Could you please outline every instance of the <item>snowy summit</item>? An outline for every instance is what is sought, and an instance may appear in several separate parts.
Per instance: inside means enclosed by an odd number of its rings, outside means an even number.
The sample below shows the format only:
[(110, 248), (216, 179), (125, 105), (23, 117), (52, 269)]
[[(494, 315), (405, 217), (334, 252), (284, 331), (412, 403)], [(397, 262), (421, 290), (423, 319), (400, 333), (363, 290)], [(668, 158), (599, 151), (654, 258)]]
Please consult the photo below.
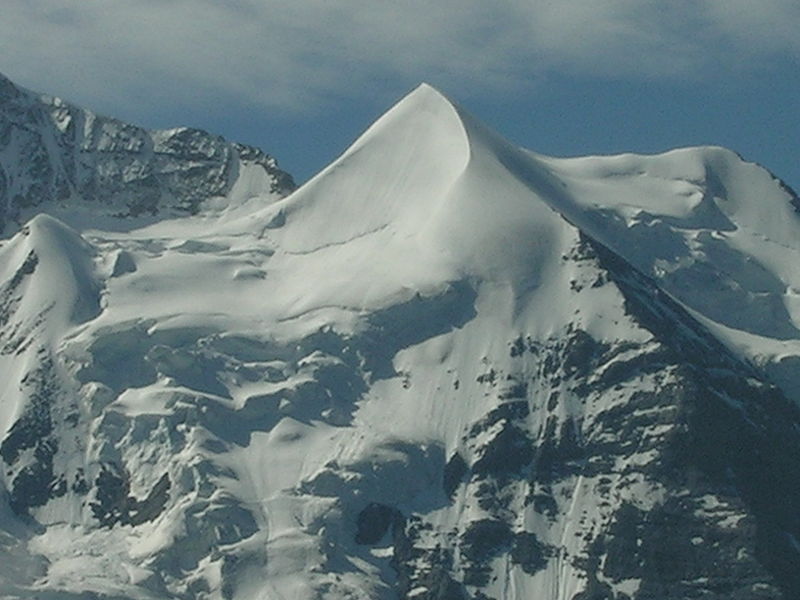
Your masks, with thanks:
[(553, 159), (512, 145), (429, 85), (420, 85), (371, 126), (342, 156), (297, 190), (271, 157), (195, 130), (146, 131), (1, 82), (0, 87), (0, 204), (7, 234), (0, 244), (0, 486), (0, 597), (142, 599), (489, 599), (608, 600), (709, 598), (790, 599), (800, 596), (800, 269), (800, 200), (768, 171), (720, 147), (689, 148), (656, 155)]

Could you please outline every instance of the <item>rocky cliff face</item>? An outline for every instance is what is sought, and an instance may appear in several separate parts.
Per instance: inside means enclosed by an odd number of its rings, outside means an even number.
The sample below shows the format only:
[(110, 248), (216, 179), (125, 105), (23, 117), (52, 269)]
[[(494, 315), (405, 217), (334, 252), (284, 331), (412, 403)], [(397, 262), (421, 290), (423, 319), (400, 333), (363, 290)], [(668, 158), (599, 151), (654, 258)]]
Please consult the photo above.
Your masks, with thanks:
[[(800, 413), (790, 374), (769, 369), (794, 356), (797, 276), (790, 267), (800, 229), (790, 195), (764, 171), (720, 149), (691, 149), (654, 157), (613, 157), (556, 161), (513, 147), (425, 85), (399, 103), (320, 176), (284, 199), (248, 206), (234, 219), (164, 219), (145, 228), (84, 234), (48, 215), (38, 215), (0, 246), (0, 454), (4, 495), (0, 516), (0, 591), (11, 598), (329, 598), (626, 600), (688, 598), (794, 599), (800, 595)], [(722, 314), (714, 299), (732, 301), (732, 312)], [(749, 318), (775, 306), (772, 320)]]
[(222, 138), (199, 130), (186, 128), (150, 131), (73, 106), (57, 98), (39, 95), (19, 88), (0, 74), (0, 227), (12, 232), (38, 211), (61, 207), (74, 210), (83, 206), (98, 216), (133, 217), (143, 215), (176, 215), (196, 213), (207, 199), (228, 195), (244, 169), (263, 169), (267, 192), (285, 195), (294, 188), (291, 177), (279, 169), (274, 159), (253, 147), (230, 143)]

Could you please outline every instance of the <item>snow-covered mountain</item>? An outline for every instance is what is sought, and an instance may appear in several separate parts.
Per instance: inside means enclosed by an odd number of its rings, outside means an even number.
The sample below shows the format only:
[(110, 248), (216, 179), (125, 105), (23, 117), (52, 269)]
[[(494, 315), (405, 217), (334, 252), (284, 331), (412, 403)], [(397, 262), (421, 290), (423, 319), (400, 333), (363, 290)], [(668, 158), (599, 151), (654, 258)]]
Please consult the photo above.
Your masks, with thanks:
[(12, 232), (39, 211), (55, 212), (61, 219), (77, 225), (83, 222), (117, 228), (171, 216), (190, 214), (212, 207), (214, 199), (225, 197), (227, 207), (243, 196), (266, 191), (282, 197), (295, 188), (291, 177), (279, 169), (274, 159), (253, 147), (229, 143), (220, 137), (199, 130), (186, 128), (150, 131), (73, 106), (58, 98), (38, 94), (22, 89), (0, 74), (0, 232)]
[[(721, 148), (692, 148), (659, 155), (553, 159), (514, 147), (425, 84), (400, 101), (328, 168), (282, 200), (273, 192), (276, 179), (232, 183), (192, 216), (159, 211), (147, 226), (108, 226), (60, 218), (50, 203), (0, 246), (0, 452), (4, 498), (0, 515), (0, 591), (10, 598), (219, 599), (545, 599), (549, 600), (790, 599), (800, 597), (800, 385), (795, 367), (800, 359), (800, 218), (797, 198), (768, 172)], [(133, 184), (121, 187), (120, 198), (139, 193)]]

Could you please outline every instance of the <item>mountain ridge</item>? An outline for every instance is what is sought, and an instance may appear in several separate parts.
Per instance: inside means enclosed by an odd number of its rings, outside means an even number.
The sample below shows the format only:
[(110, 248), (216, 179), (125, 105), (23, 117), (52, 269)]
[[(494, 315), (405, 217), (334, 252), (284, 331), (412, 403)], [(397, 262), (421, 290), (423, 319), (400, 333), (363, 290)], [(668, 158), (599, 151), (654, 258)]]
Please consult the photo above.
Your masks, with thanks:
[(124, 220), (133, 221), (138, 217), (154, 216), (161, 210), (172, 216), (197, 213), (203, 204), (216, 197), (230, 195), (236, 182), (253, 179), (260, 192), (280, 198), (296, 187), (290, 176), (279, 169), (273, 158), (254, 147), (226, 142), (223, 138), (195, 129), (181, 127), (163, 130), (148, 130), (78, 108), (56, 97), (38, 94), (18, 87), (5, 77), (0, 82), (0, 208), (3, 227), (13, 228), (40, 210), (56, 211), (60, 217), (80, 227), (80, 217), (96, 223), (106, 216), (105, 226), (123, 226)]
[(0, 373), (0, 446), (3, 517), (0, 529), (0, 594), (11, 598), (238, 599), (259, 597), (326, 598), (637, 600), (697, 597), (786, 600), (799, 594), (800, 414), (790, 371), (778, 388), (770, 379), (785, 356), (798, 358), (794, 293), (797, 219), (789, 196), (770, 175), (719, 149), (694, 149), (661, 155), (554, 159), (514, 147), (428, 85), (420, 87), (396, 105), (325, 170), (290, 195), (276, 198), (263, 178), (227, 192), (233, 206), (179, 219), (167, 211), (149, 223), (128, 221), (105, 230), (41, 215), (0, 245)]

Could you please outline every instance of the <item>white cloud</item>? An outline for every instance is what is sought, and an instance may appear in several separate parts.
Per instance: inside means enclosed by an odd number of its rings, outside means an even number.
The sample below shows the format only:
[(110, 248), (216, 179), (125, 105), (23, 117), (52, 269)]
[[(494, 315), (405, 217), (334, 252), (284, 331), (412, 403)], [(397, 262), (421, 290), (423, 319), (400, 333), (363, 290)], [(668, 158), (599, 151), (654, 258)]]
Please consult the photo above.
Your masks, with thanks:
[(352, 94), (362, 95), (386, 80), (398, 80), (409, 86), (420, 80), (429, 80), (461, 95), (526, 87), (541, 76), (554, 71), (602, 77), (684, 78), (759, 66), (777, 55), (800, 58), (800, 4), (795, 0), (506, 0), (164, 0), (5, 0), (0, 25), (0, 70), (27, 85), (100, 107), (125, 107), (128, 112), (170, 102), (214, 110), (228, 101), (284, 110), (312, 110)]

